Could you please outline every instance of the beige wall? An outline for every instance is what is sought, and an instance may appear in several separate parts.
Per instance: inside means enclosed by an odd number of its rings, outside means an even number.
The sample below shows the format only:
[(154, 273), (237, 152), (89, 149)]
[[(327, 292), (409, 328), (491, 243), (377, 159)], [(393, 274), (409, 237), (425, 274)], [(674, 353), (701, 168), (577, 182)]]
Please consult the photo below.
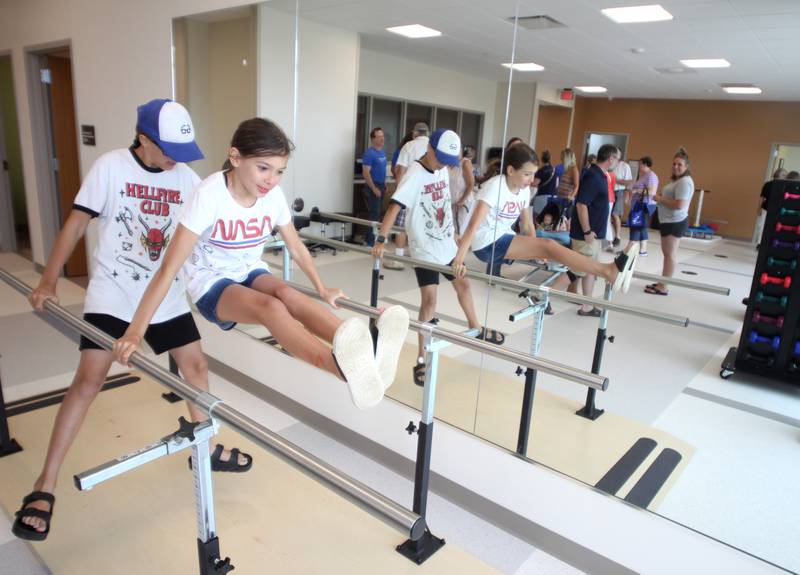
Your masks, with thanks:
[(76, 102), (77, 123), (95, 125), (97, 147), (80, 146), (80, 168), (84, 175), (98, 156), (108, 149), (127, 145), (133, 136), (136, 106), (155, 97), (166, 97), (172, 95), (171, 50), (172, 17), (247, 4), (239, 0), (140, 0), (136, 2), (124, 2), (120, 0), (84, 0), (69, 2), (54, 2), (46, 0), (27, 0), (23, 2), (4, 2), (0, 22), (0, 51), (12, 51), (15, 91), (18, 105), (21, 145), (34, 261), (44, 263), (49, 247), (45, 245), (35, 168), (31, 135), (30, 103), (25, 62), (25, 49), (63, 43), (71, 44)]
[(577, 98), (572, 136), (572, 142), (583, 142), (587, 131), (630, 133), (628, 157), (634, 159), (646, 154), (654, 158), (654, 169), (662, 183), (669, 180), (671, 158), (680, 145), (687, 149), (696, 186), (712, 191), (704, 197), (703, 220), (723, 220), (729, 223), (720, 224), (720, 234), (731, 237), (750, 238), (754, 227), (759, 194), (769, 162), (773, 142), (800, 142), (800, 103), (771, 102), (619, 99)]
[(540, 104), (538, 114), (535, 148), (540, 155), (543, 150), (550, 150), (553, 164), (557, 164), (559, 159), (561, 150), (567, 147), (568, 134), (572, 109), (565, 107), (554, 105), (545, 106)]

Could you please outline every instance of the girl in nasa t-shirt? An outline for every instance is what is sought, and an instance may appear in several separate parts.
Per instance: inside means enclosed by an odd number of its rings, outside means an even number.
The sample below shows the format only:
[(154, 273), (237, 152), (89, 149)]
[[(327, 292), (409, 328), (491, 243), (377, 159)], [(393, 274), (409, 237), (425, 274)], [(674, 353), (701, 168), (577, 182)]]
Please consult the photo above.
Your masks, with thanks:
[[(293, 146), (280, 128), (269, 120), (254, 118), (241, 123), (234, 134), (224, 170), (212, 175), (199, 185), (185, 209), (162, 266), (151, 282), (126, 333), (115, 345), (116, 356), (123, 364), (139, 348), (142, 335), (154, 312), (180, 268), (190, 296), (203, 316), (224, 329), (230, 329), (238, 322), (264, 325), (281, 345), (293, 356), (326, 370), (347, 382), (353, 402), (361, 409), (376, 405), (394, 379), (397, 362), (408, 326), (408, 313), (400, 306), (389, 307), (377, 320), (378, 338), (375, 353), (367, 322), (359, 318), (342, 319), (270, 274), (261, 257), (264, 246), (275, 228), (279, 230), (286, 247), (317, 290), (321, 298), (333, 307), (338, 298), (345, 297), (341, 290), (326, 287), (320, 279), (310, 254), (295, 231), (287, 203), (279, 184)], [(333, 343), (331, 349), (317, 338)]]
[[(501, 174), (484, 183), (481, 187), (472, 219), (462, 239), (452, 265), (458, 278), (466, 274), (464, 259), (470, 246), (477, 257), (486, 263), (490, 274), (503, 260), (515, 260), (546, 259), (564, 264), (574, 272), (596, 275), (612, 283), (615, 290), (627, 291), (637, 254), (630, 252), (621, 254), (613, 263), (601, 263), (548, 239), (536, 237), (530, 210), (526, 209), (529, 203), (530, 187), (536, 172), (538, 159), (534, 151), (526, 144), (517, 144), (505, 150)], [(521, 235), (516, 235), (511, 228), (516, 219), (520, 220)]]

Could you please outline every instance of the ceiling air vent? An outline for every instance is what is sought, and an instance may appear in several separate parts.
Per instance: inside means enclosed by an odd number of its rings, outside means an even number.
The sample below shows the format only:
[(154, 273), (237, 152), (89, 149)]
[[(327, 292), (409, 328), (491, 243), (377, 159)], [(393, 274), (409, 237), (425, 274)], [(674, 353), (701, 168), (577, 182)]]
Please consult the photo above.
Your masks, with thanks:
[[(546, 15), (534, 15), (536, 16), (519, 17), (517, 20), (519, 26), (531, 30), (538, 30), (567, 27), (564, 24)], [(515, 18), (511, 17), (507, 19), (513, 24)]]
[(675, 66), (671, 67), (658, 67), (654, 69), (661, 74), (694, 74), (698, 72), (694, 69), (690, 68), (681, 66)]

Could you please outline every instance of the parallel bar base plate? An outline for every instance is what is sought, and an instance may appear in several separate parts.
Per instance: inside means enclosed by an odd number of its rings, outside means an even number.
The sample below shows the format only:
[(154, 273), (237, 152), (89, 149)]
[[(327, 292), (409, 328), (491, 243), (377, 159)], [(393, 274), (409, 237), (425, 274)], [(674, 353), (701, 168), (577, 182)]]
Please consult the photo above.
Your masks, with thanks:
[(595, 408), (587, 409), (585, 406), (579, 410), (575, 412), (577, 415), (593, 421), (599, 418), (604, 412), (604, 410)]
[(16, 440), (12, 438), (6, 445), (0, 446), (0, 457), (4, 457), (16, 453), (21, 452), (23, 449)]
[(397, 552), (419, 565), (420, 565), (440, 549), (446, 544), (445, 540), (435, 537), (430, 531), (426, 530), (422, 537), (418, 541), (407, 540), (396, 548)]
[(161, 397), (167, 401), (167, 402), (172, 403), (176, 403), (182, 401), (183, 399), (178, 395), (173, 392), (168, 392), (166, 393), (162, 393)]

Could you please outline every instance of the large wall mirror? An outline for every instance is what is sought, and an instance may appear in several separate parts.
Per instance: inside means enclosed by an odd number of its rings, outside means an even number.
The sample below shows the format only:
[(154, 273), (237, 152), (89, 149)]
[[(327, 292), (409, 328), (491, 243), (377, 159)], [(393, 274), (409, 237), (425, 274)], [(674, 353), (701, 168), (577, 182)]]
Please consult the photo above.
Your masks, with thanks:
[[(575, 99), (559, 89), (578, 82), (573, 73), (584, 56), (569, 48), (579, 32), (558, 23), (571, 21), (570, 7), (547, 2), (549, 21), (543, 21), (540, 3), (511, 0), (489, 3), (432, 1), (407, 3), (377, 0), (343, 2), (279, 0), (174, 20), (175, 96), (191, 110), (207, 160), (195, 166), (201, 178), (220, 168), (237, 122), (257, 114), (277, 121), (297, 146), (281, 185), (290, 201), (302, 198), (304, 216), (314, 207), (366, 219), (370, 217), (363, 159), (369, 149), (379, 147), (388, 164), (381, 216), (397, 186), (391, 170), (392, 157), (417, 125), (455, 130), (472, 157), (470, 181), (475, 180), (473, 194), (500, 200), (490, 186), (510, 187), (505, 175), (492, 179), (504, 157), (506, 143), (514, 136), (534, 148), (540, 162), (533, 168), (554, 173), (565, 157), (580, 170), (594, 134), (626, 135), (626, 126), (596, 125)], [(607, 327), (618, 342), (606, 346), (600, 372), (611, 379), (609, 391), (596, 395), (597, 406), (606, 412), (594, 420), (575, 415), (586, 403), (587, 387), (538, 373), (526, 446), (519, 445), (525, 378), (515, 364), (452, 345), (440, 353), (435, 418), (595, 487), (631, 449), (641, 454), (643, 465), (614, 494), (627, 499), (647, 468), (664, 451), (677, 453), (675, 464), (636, 504), (758, 555), (766, 554), (739, 535), (729, 537), (724, 527), (698, 518), (690, 500), (712, 486), (699, 484), (725, 475), (725, 461), (694, 460), (697, 444), (660, 419), (677, 379), (687, 375), (666, 357), (688, 357), (694, 361), (724, 344), (728, 334), (707, 331), (698, 343), (674, 327), (613, 313)], [(372, 258), (358, 249), (368, 239), (364, 225), (313, 222), (304, 232), (352, 242), (350, 251), (313, 245), (316, 266), (326, 285), (340, 287), (354, 300), (369, 303)], [(553, 315), (545, 316), (539, 355), (587, 371), (592, 368), (599, 318), (579, 316), (575, 304), (551, 300)], [(534, 329), (532, 316), (512, 323), (509, 316), (529, 305), (519, 289), (470, 280), (472, 304), (479, 324), (504, 334), (504, 348), (530, 354)], [(421, 305), (420, 287), (410, 264), (404, 270), (383, 269), (379, 295), (380, 305), (402, 304), (416, 317)], [(415, 384), (413, 372), (418, 356), (417, 337), (410, 333), (388, 398), (421, 409), (423, 388)], [(542, 262), (516, 261), (491, 270), (470, 251), (464, 261), (470, 269), (536, 285), (548, 283), (557, 272)], [(463, 306), (450, 282), (440, 279), (435, 315), (439, 326), (463, 332), (469, 328)], [(388, 27), (421, 23), (442, 35), (413, 39), (389, 32)], [(634, 160), (648, 152), (646, 143), (625, 137), (625, 156)], [(655, 345), (630, 357), (625, 347), (640, 337), (652, 338)], [(264, 255), (277, 274), (283, 270), (282, 254), (268, 250)], [(271, 342), (271, 335), (258, 326), (238, 326), (252, 336)], [(658, 347), (659, 335), (674, 330), (669, 350)], [(464, 185), (457, 168), (447, 177), (454, 187)], [(292, 280), (308, 285), (308, 279), (297, 269)], [(731, 497), (724, 508), (735, 509), (741, 502)], [(584, 83), (602, 82), (600, 70)], [(598, 281), (593, 296), (602, 296), (602, 282)], [(498, 240), (504, 228), (499, 226), (491, 231)], [(370, 137), (380, 127), (382, 142)], [(625, 303), (648, 305), (641, 299)], [(780, 557), (765, 557), (781, 564)]]

